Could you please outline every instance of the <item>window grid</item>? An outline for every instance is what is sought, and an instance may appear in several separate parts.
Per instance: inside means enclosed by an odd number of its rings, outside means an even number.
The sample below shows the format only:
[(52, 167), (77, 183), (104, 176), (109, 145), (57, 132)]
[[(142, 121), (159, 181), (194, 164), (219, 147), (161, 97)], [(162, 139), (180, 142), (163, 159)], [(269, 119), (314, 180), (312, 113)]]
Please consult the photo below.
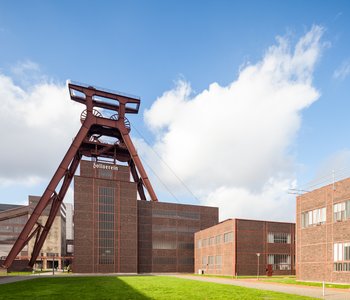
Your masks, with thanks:
[(233, 232), (227, 232), (229, 233), (225, 233), (224, 236), (224, 243), (232, 242), (233, 240)]
[(99, 264), (114, 264), (114, 254), (115, 250), (114, 243), (114, 238), (115, 208), (114, 199), (115, 189), (110, 187), (99, 187), (98, 201), (99, 211), (98, 225), (99, 227)]
[(305, 228), (318, 225), (325, 224), (326, 220), (326, 207), (322, 207), (324, 208), (321, 208), (305, 212), (304, 211), (301, 215), (301, 224), (302, 228)]
[(291, 242), (291, 235), (288, 233), (268, 233), (268, 243), (277, 243), (290, 244)]
[(268, 264), (271, 264), (273, 269), (274, 270), (291, 270), (291, 257), (290, 255), (282, 254), (269, 254), (268, 257)]
[(350, 242), (345, 242), (347, 243), (334, 243), (333, 251), (334, 265), (334, 271), (341, 271), (350, 272)]
[(345, 220), (350, 218), (350, 200), (343, 202), (334, 204), (333, 207), (333, 217), (335, 222)]

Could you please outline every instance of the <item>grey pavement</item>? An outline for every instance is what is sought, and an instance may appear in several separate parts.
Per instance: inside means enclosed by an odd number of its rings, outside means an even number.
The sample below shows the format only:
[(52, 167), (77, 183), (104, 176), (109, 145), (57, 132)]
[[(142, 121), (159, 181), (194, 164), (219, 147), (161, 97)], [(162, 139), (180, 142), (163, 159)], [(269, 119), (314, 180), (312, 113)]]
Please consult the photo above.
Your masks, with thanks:
[(21, 281), (33, 279), (38, 277), (34, 276), (0, 276), (0, 285), (3, 284), (11, 283)]
[(323, 299), (338, 300), (350, 300), (350, 290), (344, 289), (335, 289), (325, 288), (325, 297), (322, 296), (323, 292), (321, 287), (314, 287), (275, 283), (249, 279), (245, 280), (237, 279), (230, 279), (210, 277), (206, 277), (186, 275), (171, 275), (180, 278), (189, 279), (193, 280), (226, 284), (256, 289), (273, 291), (304, 296), (306, 296)]

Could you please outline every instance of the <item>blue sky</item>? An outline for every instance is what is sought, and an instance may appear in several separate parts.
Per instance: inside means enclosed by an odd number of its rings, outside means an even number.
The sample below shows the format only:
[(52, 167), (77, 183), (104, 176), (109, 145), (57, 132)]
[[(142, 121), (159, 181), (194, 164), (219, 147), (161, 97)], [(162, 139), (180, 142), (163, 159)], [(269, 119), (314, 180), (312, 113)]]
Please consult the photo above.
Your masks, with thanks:
[[(147, 160), (169, 188), (177, 195), (178, 201), (218, 205), (235, 216), (267, 218), (275, 204), (289, 211), (272, 217), (276, 219), (293, 219), (293, 198), (289, 198), (288, 189), (297, 186), (306, 189), (310, 187), (308, 181), (331, 174), (332, 169), (346, 171), (350, 161), (350, 149), (347, 134), (349, 127), (350, 33), (350, 4), (346, 1), (101, 1), (97, 2), (79, 1), (0, 1), (0, 67), (2, 98), (7, 100), (2, 108), (3, 118), (27, 113), (19, 108), (24, 103), (34, 111), (33, 104), (40, 105), (36, 112), (31, 112), (22, 127), (33, 137), (25, 141), (26, 146), (7, 145), (9, 140), (20, 145), (22, 140), (20, 126), (5, 122), (1, 125), (5, 133), (2, 140), (2, 171), (0, 175), (0, 202), (13, 203), (25, 203), (28, 194), (41, 194), (63, 155), (78, 125), (60, 127), (60, 120), (52, 121), (54, 109), (63, 123), (67, 115), (78, 120), (81, 107), (72, 109), (73, 103), (66, 101), (59, 108), (52, 103), (62, 95), (67, 78), (137, 95), (142, 99), (140, 115), (130, 118), (134, 125), (200, 200), (194, 200), (170, 175), (165, 173), (139, 135), (133, 132), (140, 154)], [(317, 46), (318, 53), (305, 84), (319, 94), (288, 114), (291, 121), (284, 126), (287, 138), (274, 148), (275, 140), (270, 140), (271, 147), (260, 147), (265, 141), (278, 134), (279, 122), (274, 123), (268, 136), (254, 136), (255, 132), (266, 120), (257, 116), (257, 124), (229, 121), (220, 117), (225, 107), (214, 116), (215, 124), (222, 122), (231, 130), (215, 130), (196, 143), (193, 150), (202, 153), (193, 166), (193, 157), (177, 154), (187, 147), (192, 148), (191, 138), (179, 136), (181, 124), (166, 113), (167, 105), (192, 111), (194, 124), (202, 124), (206, 112), (211, 119), (210, 111), (200, 110), (203, 116), (197, 116), (192, 106), (205, 100), (205, 90), (209, 91), (211, 103), (220, 105), (218, 98), (223, 89), (210, 88), (214, 82), (221, 88), (227, 88), (236, 82), (247, 66), (258, 66), (264, 59), (272, 46), (279, 45), (277, 37), (282, 37), (288, 42), (291, 54), (300, 39), (313, 30), (314, 26), (320, 28), (321, 36)], [(249, 158), (238, 152), (229, 152), (230, 147), (236, 148), (235, 141), (242, 146), (250, 132), (256, 141), (256, 153)], [(249, 214), (241, 201), (264, 204), (265, 197), (276, 198), (268, 205), (271, 210), (257, 210)], [(214, 169), (222, 169), (223, 177), (214, 184), (206, 184), (206, 180), (216, 182), (211, 176), (195, 179), (197, 173), (211, 173), (209, 166)], [(154, 177), (154, 184), (161, 198), (167, 201), (174, 200)], [(278, 166), (260, 166), (277, 152), (281, 157)], [(51, 144), (56, 146), (45, 151), (48, 133), (51, 137), (59, 132)], [(213, 134), (221, 136), (214, 147), (208, 146)], [(227, 155), (232, 164), (216, 159), (216, 155)], [(230, 131), (242, 128), (236, 139), (230, 139)], [(193, 174), (177, 166), (180, 161), (193, 170)], [(21, 89), (19, 98), (4, 92)], [(240, 172), (245, 179), (230, 176), (230, 172)], [(255, 177), (253, 161), (261, 174)], [(290, 101), (298, 101), (299, 96), (297, 92)], [(172, 147), (185, 141), (186, 147)], [(242, 166), (235, 169), (235, 163), (243, 161)], [(216, 153), (215, 148), (228, 150)], [(21, 157), (17, 162), (11, 155)], [(52, 88), (55, 96), (49, 97)], [(253, 103), (251, 109), (259, 106)], [(274, 186), (280, 186), (278, 193)], [(285, 197), (287, 202), (278, 200)]]

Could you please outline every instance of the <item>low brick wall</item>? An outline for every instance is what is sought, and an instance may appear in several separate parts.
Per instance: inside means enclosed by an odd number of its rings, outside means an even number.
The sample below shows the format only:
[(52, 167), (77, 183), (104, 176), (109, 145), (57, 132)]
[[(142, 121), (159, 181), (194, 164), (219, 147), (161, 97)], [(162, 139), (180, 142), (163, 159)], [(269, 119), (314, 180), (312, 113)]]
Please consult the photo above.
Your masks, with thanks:
[[(14, 260), (12, 266), (7, 269), (8, 272), (27, 271), (28, 271), (28, 268), (29, 260)], [(1, 266), (4, 262), (4, 260), (0, 260), (0, 264)], [(6, 269), (0, 268), (0, 273), (2, 269), (6, 271)]]

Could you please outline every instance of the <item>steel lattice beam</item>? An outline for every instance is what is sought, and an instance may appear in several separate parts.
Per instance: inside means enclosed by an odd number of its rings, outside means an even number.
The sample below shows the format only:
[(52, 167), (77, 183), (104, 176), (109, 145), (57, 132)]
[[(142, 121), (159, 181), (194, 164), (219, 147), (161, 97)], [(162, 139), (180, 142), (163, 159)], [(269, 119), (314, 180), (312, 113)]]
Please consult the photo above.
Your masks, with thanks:
[[(87, 106), (81, 117), (82, 125), (71, 145), (23, 229), (7, 257), (3, 265), (4, 269), (10, 267), (13, 261), (34, 235), (36, 235), (35, 241), (29, 264), (30, 267), (33, 267), (58, 212), (78, 166), (83, 156), (96, 158), (103, 157), (128, 163), (133, 178), (137, 185), (139, 195), (142, 200), (146, 200), (144, 187), (147, 189), (152, 201), (158, 201), (155, 193), (135, 148), (129, 135), (130, 129), (129, 123), (125, 116), (125, 112), (134, 114), (138, 113), (140, 102), (137, 98), (80, 84), (73, 84), (69, 83), (69, 88), (71, 99)], [(38, 224), (38, 219), (49, 205), (51, 206), (49, 215), (45, 225)], [(98, 111), (94, 108), (108, 110), (115, 113), (110, 118), (106, 118)], [(107, 143), (99, 140), (101, 136), (117, 139), (114, 144)], [(58, 186), (60, 186), (59, 193), (55, 192)]]

